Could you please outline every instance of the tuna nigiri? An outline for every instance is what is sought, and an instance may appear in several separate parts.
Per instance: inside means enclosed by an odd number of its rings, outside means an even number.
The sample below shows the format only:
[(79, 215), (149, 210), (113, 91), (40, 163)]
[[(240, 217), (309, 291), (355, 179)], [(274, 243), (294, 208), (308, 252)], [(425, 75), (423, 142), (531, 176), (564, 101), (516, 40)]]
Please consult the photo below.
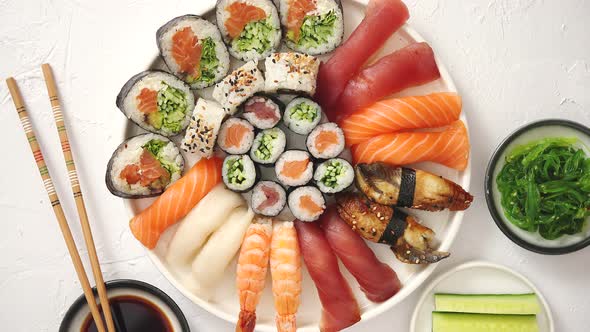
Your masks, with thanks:
[(236, 331), (250, 332), (254, 330), (256, 319), (256, 315), (255, 310), (262, 294), (264, 288), (269, 261), (270, 250), (272, 231), (272, 220), (265, 218), (256, 218), (254, 222), (249, 226), (244, 237), (238, 258), (236, 284), (237, 286), (240, 304), (240, 309), (239, 318), (236, 327)]
[(359, 306), (348, 283), (344, 278), (339, 269), (338, 262), (336, 257), (318, 224), (296, 220), (295, 224), (302, 254), (309, 273), (316, 286), (322, 305), (322, 315), (319, 328), (321, 332), (328, 331), (339, 331), (352, 325), (361, 320)]
[(386, 40), (406, 22), (409, 17), (408, 9), (401, 0), (371, 0), (367, 6), (364, 19), (343, 45), (339, 46), (328, 62), (321, 64), (318, 80), (316, 98), (325, 109), (330, 109), (336, 102), (348, 82), (360, 69), (367, 60), (384, 44)]
[(348, 270), (354, 277), (369, 300), (376, 302), (382, 302), (388, 299), (397, 293), (401, 289), (401, 284), (396, 274), (391, 267), (386, 264), (379, 261), (373, 252), (362, 238), (351, 229), (340, 217), (335, 208), (329, 208), (320, 219), (320, 223), (329, 244), (339, 258)]
[(211, 159), (202, 159), (197, 163), (181, 178), (169, 187), (153, 204), (130, 220), (130, 227), (133, 234), (143, 245), (150, 249), (155, 247), (160, 236), (168, 227), (182, 219), (214, 186), (221, 182), (221, 167), (222, 161), (216, 157)]
[(347, 84), (334, 107), (327, 110), (330, 120), (340, 121), (359, 109), (370, 105), (385, 97), (410, 87), (424, 84), (439, 78), (440, 74), (435, 60), (433, 51), (427, 43), (414, 43), (379, 59), (378, 61), (363, 70), (351, 80)]
[(406, 129), (431, 128), (446, 126), (459, 119), (462, 106), (461, 97), (455, 93), (434, 93), (423, 96), (396, 98), (380, 101), (370, 106), (361, 109), (344, 120), (340, 124), (346, 138), (346, 144), (350, 146), (361, 143), (373, 137)]
[(409, 132), (388, 134), (380, 135), (351, 148), (355, 164), (362, 163), (370, 163), (380, 161), (395, 165), (402, 165), (426, 161), (434, 162), (459, 170), (464, 170), (467, 166), (469, 156), (470, 146), (467, 130), (462, 121), (456, 121), (443, 131), (437, 132)]

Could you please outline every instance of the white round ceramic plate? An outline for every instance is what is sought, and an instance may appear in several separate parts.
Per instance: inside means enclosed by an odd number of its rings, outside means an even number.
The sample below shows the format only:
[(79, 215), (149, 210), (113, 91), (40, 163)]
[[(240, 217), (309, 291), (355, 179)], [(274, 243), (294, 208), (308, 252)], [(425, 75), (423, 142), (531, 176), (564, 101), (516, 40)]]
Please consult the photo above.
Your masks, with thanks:
[[(235, 261), (229, 265), (224, 276), (211, 299), (205, 300), (192, 293), (180, 282), (182, 278), (169, 269), (164, 258), (170, 239), (176, 228), (172, 226), (162, 236), (156, 248), (147, 254), (163, 274), (179, 291), (196, 304), (214, 315), (231, 322), (236, 322), (239, 309), (238, 299), (235, 287)], [(402, 290), (388, 301), (379, 304), (368, 301), (350, 274), (342, 267), (341, 269), (352, 287), (361, 308), (363, 320), (372, 318), (399, 303), (424, 282), (437, 265), (423, 266), (408, 265), (398, 262), (388, 247), (371, 243), (370, 245), (381, 260), (394, 268), (403, 284)], [(464, 212), (447, 212), (431, 213), (419, 211), (411, 211), (427, 226), (436, 231), (437, 249), (445, 251), (449, 249), (461, 224)], [(301, 300), (297, 318), (299, 331), (316, 331), (321, 315), (321, 307), (314, 284), (304, 269)], [(397, 96), (420, 95), (436, 92), (455, 92), (456, 88), (446, 68), (437, 57), (437, 62), (441, 75), (440, 79), (425, 85), (405, 90)], [(363, 18), (367, 0), (342, 0), (345, 23), (345, 39), (349, 36)], [(270, 287), (266, 287), (257, 310), (257, 331), (274, 331), (274, 310)], [(414, 42), (424, 41), (416, 31), (406, 25), (402, 29), (392, 36), (373, 59), (377, 59), (381, 56)], [(465, 171), (461, 172), (430, 163), (423, 163), (416, 166), (422, 169), (438, 174), (454, 181), (467, 190), (469, 189), (471, 170), (470, 165)], [(194, 13), (212, 19), (215, 0), (195, 2), (196, 9)], [(131, 215), (136, 215), (150, 204), (154, 199), (125, 200)], [(146, 68), (156, 68), (165, 69), (161, 60), (156, 56), (146, 57)], [(135, 135), (143, 131), (130, 122), (124, 133), (125, 138)], [(210, 98), (211, 88), (197, 92), (200, 97)], [(189, 167), (194, 162), (189, 156), (185, 156)], [(239, 62), (233, 60), (232, 68), (239, 66)], [(329, 54), (319, 58), (324, 60), (329, 58)], [(154, 30), (145, 33), (154, 33), (158, 27), (154, 25)], [(464, 113), (461, 118), (467, 124)], [(154, 54), (158, 50), (154, 44)]]
[(410, 332), (432, 332), (432, 311), (434, 311), (434, 293), (441, 293), (487, 294), (536, 293), (541, 307), (541, 313), (537, 315), (537, 321), (539, 325), (539, 332), (554, 332), (554, 322), (549, 306), (541, 293), (529, 280), (520, 274), (504, 266), (481, 261), (475, 261), (460, 265), (448, 271), (430, 283), (425, 289), (414, 311), (410, 328)]

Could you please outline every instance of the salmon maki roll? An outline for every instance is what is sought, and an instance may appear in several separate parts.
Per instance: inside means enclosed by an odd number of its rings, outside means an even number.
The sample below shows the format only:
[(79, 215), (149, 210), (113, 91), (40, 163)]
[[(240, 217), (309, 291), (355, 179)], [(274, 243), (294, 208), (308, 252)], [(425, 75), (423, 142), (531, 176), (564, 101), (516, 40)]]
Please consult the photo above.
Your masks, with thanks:
[(123, 86), (116, 99), (116, 105), (129, 119), (139, 126), (148, 131), (165, 136), (174, 136), (182, 132), (188, 125), (190, 116), (195, 106), (195, 100), (189, 86), (173, 75), (162, 71), (144, 71), (134, 76)]
[(187, 83), (194, 89), (203, 89), (220, 81), (228, 72), (230, 63), (228, 52), (222, 40), (220, 32), (215, 25), (195, 15), (185, 15), (173, 19), (157, 30), (157, 43), (161, 56), (172, 73)]
[(279, 3), (281, 22), (284, 32), (286, 45), (290, 48), (296, 51), (312, 55), (317, 55), (330, 52), (342, 43), (344, 29), (342, 8), (340, 0), (280, 0)]
[(340, 128), (334, 123), (327, 122), (318, 126), (308, 135), (306, 142), (307, 148), (314, 157), (320, 159), (327, 159), (336, 157), (341, 154), (344, 149), (345, 143), (345, 136), (341, 128)]
[(246, 154), (250, 149), (254, 139), (254, 127), (246, 120), (238, 118), (230, 118), (223, 123), (219, 132), (217, 143), (222, 150), (229, 154)]
[(316, 187), (310, 186), (303, 186), (305, 187), (300, 187), (292, 191), (288, 196), (288, 204), (292, 213), (296, 219), (306, 222), (316, 221), (324, 212), (326, 208), (325, 200), (321, 192)]
[(313, 175), (313, 163), (310, 156), (306, 151), (298, 150), (290, 150), (283, 153), (279, 158), (276, 164), (275, 169), (276, 177), (283, 185), (290, 186), (301, 186), (307, 184), (311, 179)]
[(184, 165), (184, 160), (179, 150), (172, 141), (160, 135), (150, 133), (136, 136), (125, 140), (114, 152), (107, 166), (106, 183), (109, 190), (114, 195), (125, 198), (140, 198), (160, 195), (167, 187), (180, 178)]
[(217, 24), (231, 55), (236, 58), (245, 61), (258, 60), (262, 59), (279, 48), (281, 37), (281, 33), (280, 22), (277, 10), (272, 1), (268, 0), (218, 0), (216, 10)]

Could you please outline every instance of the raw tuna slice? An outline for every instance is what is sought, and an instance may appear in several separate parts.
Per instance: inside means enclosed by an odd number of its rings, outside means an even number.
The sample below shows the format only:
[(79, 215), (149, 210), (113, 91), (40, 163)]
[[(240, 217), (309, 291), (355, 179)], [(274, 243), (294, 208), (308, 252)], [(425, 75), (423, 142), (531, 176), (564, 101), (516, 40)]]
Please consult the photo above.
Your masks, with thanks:
[(364, 19), (344, 44), (338, 47), (328, 62), (321, 64), (318, 79), (317, 90), (315, 97), (324, 108), (329, 110), (336, 102), (348, 82), (361, 68), (374, 53), (384, 44), (386, 40), (408, 20), (409, 16), (408, 9), (401, 0), (371, 0), (367, 6)]
[(427, 43), (415, 43), (385, 56), (372, 65), (364, 69), (347, 84), (334, 108), (328, 110), (328, 116), (331, 120), (338, 121), (342, 120), (361, 108), (368, 106), (390, 95), (410, 87), (424, 84), (439, 78), (440, 74), (435, 60), (433, 51)]

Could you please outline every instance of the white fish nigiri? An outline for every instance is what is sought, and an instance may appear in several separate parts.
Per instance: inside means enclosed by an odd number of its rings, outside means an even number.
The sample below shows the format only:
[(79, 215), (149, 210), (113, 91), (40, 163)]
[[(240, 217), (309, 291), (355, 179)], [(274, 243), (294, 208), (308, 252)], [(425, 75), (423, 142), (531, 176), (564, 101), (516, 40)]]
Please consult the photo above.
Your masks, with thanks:
[(167, 261), (173, 269), (177, 270), (185, 268), (190, 269), (191, 262), (196, 256), (199, 250), (204, 245), (207, 238), (223, 224), (234, 209), (246, 204), (242, 196), (227, 189), (222, 183), (215, 187), (200, 201), (198, 205), (194, 208), (184, 217), (170, 242), (166, 256)]
[(250, 208), (242, 207), (238, 207), (232, 213), (226, 222), (214, 233), (210, 237), (192, 264), (192, 273), (191, 277), (195, 287), (194, 292), (205, 298), (210, 296), (217, 282), (222, 279), (225, 270), (240, 248), (243, 239), (247, 229), (254, 217), (254, 213)]

